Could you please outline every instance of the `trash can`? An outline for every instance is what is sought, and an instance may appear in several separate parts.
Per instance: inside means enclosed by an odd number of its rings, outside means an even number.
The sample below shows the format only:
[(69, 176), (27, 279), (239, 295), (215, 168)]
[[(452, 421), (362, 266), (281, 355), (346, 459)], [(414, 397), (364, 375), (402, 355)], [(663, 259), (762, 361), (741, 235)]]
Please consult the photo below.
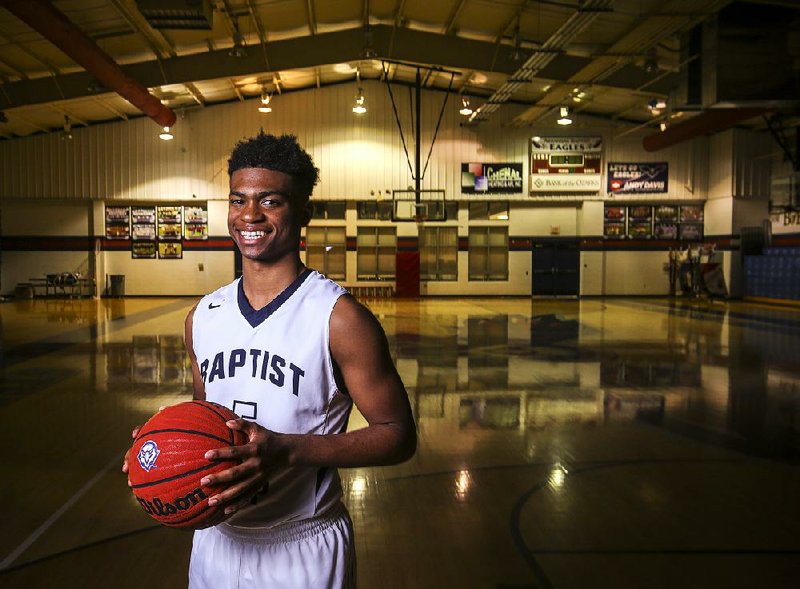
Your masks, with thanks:
[(125, 295), (125, 275), (110, 275), (110, 296), (115, 297), (121, 297)]

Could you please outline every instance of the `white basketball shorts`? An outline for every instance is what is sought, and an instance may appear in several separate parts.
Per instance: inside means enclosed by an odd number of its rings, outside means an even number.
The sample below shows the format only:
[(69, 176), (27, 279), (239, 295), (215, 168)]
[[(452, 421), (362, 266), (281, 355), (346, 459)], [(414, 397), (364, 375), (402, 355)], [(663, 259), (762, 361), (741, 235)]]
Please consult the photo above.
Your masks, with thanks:
[(351, 520), (343, 505), (339, 504), (322, 516), (265, 530), (240, 528), (222, 525), (195, 531), (189, 570), (189, 589), (354, 589), (356, 585), (356, 563)]

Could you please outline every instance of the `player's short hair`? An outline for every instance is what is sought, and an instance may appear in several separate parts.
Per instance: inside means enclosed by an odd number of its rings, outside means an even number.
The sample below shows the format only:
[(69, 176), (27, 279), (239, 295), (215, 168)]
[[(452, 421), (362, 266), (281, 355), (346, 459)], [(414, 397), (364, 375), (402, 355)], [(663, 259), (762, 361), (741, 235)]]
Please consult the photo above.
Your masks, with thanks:
[(265, 133), (263, 129), (256, 136), (239, 141), (234, 147), (228, 161), (228, 170), (229, 176), (239, 169), (248, 168), (262, 168), (285, 173), (292, 178), (294, 191), (293, 198), (301, 205), (308, 201), (319, 178), (319, 170), (314, 165), (312, 158), (298, 143), (296, 136), (289, 134), (277, 136)]

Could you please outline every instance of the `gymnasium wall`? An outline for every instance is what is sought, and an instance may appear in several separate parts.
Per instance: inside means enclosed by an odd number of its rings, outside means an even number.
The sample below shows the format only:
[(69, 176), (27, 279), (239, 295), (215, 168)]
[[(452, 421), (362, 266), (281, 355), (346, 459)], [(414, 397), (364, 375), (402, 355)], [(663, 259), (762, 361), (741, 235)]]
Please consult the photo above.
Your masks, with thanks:
[[(126, 275), (126, 294), (204, 294), (233, 277), (233, 255), (225, 224), (227, 185), (226, 159), (232, 144), (263, 129), (273, 133), (294, 132), (313, 156), (322, 176), (313, 198), (324, 200), (371, 200), (414, 184), (385, 85), (374, 81), (363, 82), (369, 113), (359, 118), (351, 112), (355, 88), (346, 84), (274, 96), (271, 115), (257, 113), (258, 100), (251, 100), (182, 111), (174, 128), (175, 140), (166, 143), (157, 138), (159, 128), (146, 118), (73, 129), (73, 141), (62, 141), (56, 133), (0, 142), (0, 212), (4, 237), (66, 237), (73, 231), (92, 238), (83, 251), (55, 252), (42, 239), (40, 251), (3, 248), (0, 292), (8, 294), (26, 274), (46, 272), (51, 265), (76, 267), (100, 245), (95, 261), (101, 288), (111, 274)], [(465, 162), (523, 162), (523, 194), (496, 197), (511, 202), (508, 222), (492, 222), (509, 226), (509, 236), (521, 243), (558, 236), (581, 238), (581, 293), (587, 295), (614, 294), (666, 294), (666, 247), (656, 251), (648, 242), (627, 242), (624, 248), (607, 246), (603, 240), (603, 203), (650, 202), (703, 203), (711, 192), (723, 199), (733, 199), (735, 181), (743, 189), (758, 184), (760, 176), (749, 174), (747, 154), (736, 150), (733, 134), (697, 139), (653, 154), (642, 151), (641, 136), (594, 118), (576, 116), (576, 124), (566, 130), (552, 124), (518, 129), (507, 124), (523, 107), (508, 104), (485, 123), (466, 127), (452, 95), (447, 105), (422, 186), (445, 189), (446, 199), (461, 201), (458, 223), (459, 238), (469, 235), (467, 201), (485, 199), (460, 194), (460, 165)], [(604, 161), (638, 162), (663, 161), (669, 162), (669, 193), (621, 197), (552, 195), (532, 197), (528, 194), (528, 141), (532, 135), (600, 135), (604, 141)], [(103, 204), (159, 203), (179, 204), (208, 203), (210, 244), (186, 252), (181, 260), (132, 260), (129, 251), (114, 251), (104, 238)], [(517, 246), (509, 252), (509, 280), (504, 282), (468, 282), (468, 253), (459, 251), (459, 281), (422, 284), (424, 294), (531, 294), (531, 252)], [(445, 93), (423, 90), (421, 145), (424, 166)], [(735, 231), (725, 206), (706, 208), (706, 234), (730, 236)], [(414, 158), (409, 90), (399, 87), (394, 90), (407, 147)], [(52, 223), (53, 202), (68, 211), (71, 229)], [(417, 227), (414, 223), (397, 223), (398, 236), (417, 239)], [(348, 251), (348, 284), (355, 284), (356, 251)], [(351, 213), (345, 223), (348, 237), (355, 237), (360, 221)]]

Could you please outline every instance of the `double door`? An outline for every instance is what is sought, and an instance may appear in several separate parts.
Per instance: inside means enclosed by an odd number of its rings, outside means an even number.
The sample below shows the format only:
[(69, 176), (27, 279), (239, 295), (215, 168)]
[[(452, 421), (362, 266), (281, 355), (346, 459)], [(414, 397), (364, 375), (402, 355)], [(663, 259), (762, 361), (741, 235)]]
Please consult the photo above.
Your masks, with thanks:
[(532, 295), (537, 296), (578, 296), (580, 285), (580, 251), (576, 240), (558, 241), (535, 243), (532, 250)]

